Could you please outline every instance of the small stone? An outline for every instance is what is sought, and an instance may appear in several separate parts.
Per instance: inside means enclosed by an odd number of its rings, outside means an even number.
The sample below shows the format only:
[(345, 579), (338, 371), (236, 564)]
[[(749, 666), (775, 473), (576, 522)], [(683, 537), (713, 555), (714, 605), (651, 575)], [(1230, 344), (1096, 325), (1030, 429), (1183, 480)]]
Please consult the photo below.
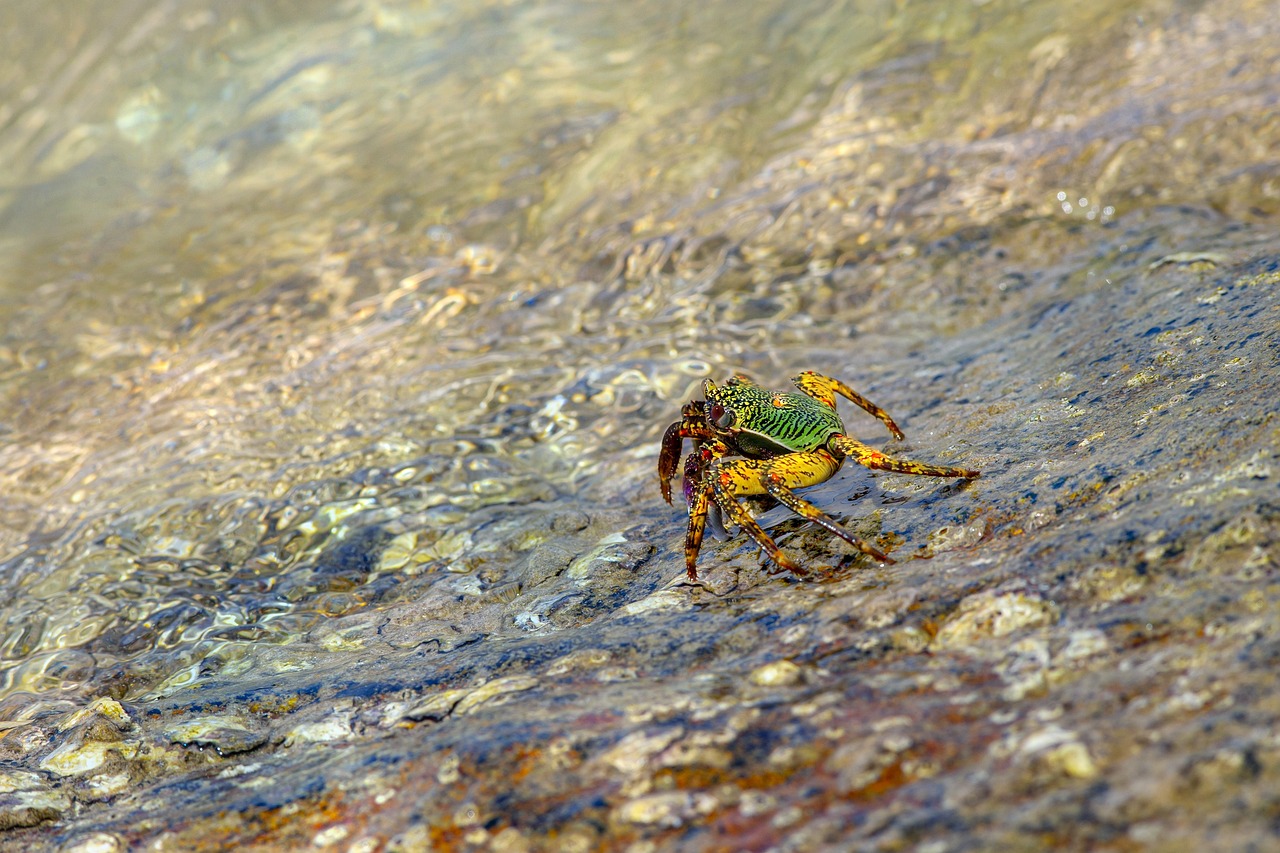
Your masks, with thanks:
[(12, 793), (18, 791), (25, 791), (42, 790), (47, 788), (44, 778), (39, 774), (33, 772), (18, 770), (0, 770), (0, 794)]
[(40, 763), (40, 768), (61, 776), (74, 776), (86, 774), (104, 765), (113, 752), (126, 759), (131, 759), (136, 755), (138, 747), (134, 743), (91, 741), (85, 743), (66, 743), (48, 755)]
[(1000, 594), (983, 592), (965, 598), (948, 618), (934, 638), (933, 646), (937, 648), (963, 648), (985, 639), (1002, 637), (1020, 629), (1054, 624), (1058, 618), (1058, 609), (1056, 605), (1033, 594), (1014, 592)]
[(164, 729), (164, 734), (172, 743), (185, 746), (212, 747), (222, 756), (246, 752), (259, 747), (266, 742), (266, 734), (250, 731), (238, 716), (194, 718)]
[(312, 839), (312, 845), (316, 847), (324, 847), (331, 846), (339, 842), (348, 836), (351, 831), (351, 827), (341, 824), (336, 824), (319, 831)]
[(531, 849), (530, 842), (514, 827), (508, 827), (495, 834), (490, 841), (490, 848), (497, 853), (528, 853)]
[(491, 681), (471, 691), (457, 703), (453, 713), (461, 715), (471, 712), (482, 705), (506, 700), (512, 694), (532, 689), (538, 684), (538, 679), (530, 676), (509, 676)]
[(889, 642), (894, 650), (906, 654), (917, 654), (924, 651), (929, 645), (931, 638), (925, 630), (918, 626), (907, 625), (893, 630), (889, 634)]
[(1046, 767), (1073, 778), (1084, 779), (1092, 779), (1098, 775), (1098, 769), (1086, 747), (1075, 732), (1064, 729), (1056, 725), (1050, 725), (1027, 736), (1023, 741), (1018, 751), (1025, 755), (1035, 755)]
[(653, 756), (665, 749), (685, 733), (681, 726), (654, 731), (637, 731), (626, 735), (600, 757), (602, 761), (625, 775), (635, 775), (641, 773)]
[(660, 590), (646, 597), (623, 606), (620, 611), (626, 615), (639, 615), (650, 612), (661, 611), (686, 611), (692, 609), (693, 604), (686, 590)]
[(133, 722), (128, 713), (118, 701), (105, 697), (100, 697), (85, 707), (70, 714), (57, 724), (58, 731), (65, 732), (82, 724), (96, 720), (105, 720), (119, 730), (124, 730), (130, 728)]
[(85, 785), (92, 797), (105, 799), (123, 793), (133, 784), (129, 773), (105, 773), (88, 777), (85, 781)]
[(469, 689), (464, 688), (443, 691), (430, 695), (403, 713), (402, 718), (414, 721), (430, 720), (439, 721), (449, 716), (462, 698), (470, 693)]
[(672, 828), (680, 826), (703, 814), (709, 813), (715, 809), (717, 804), (714, 798), (707, 794), (682, 791), (672, 791), (645, 795), (624, 803), (615, 810), (615, 815), (619, 822)]
[(301, 724), (289, 730), (284, 739), (284, 746), (290, 746), (303, 743), (324, 743), (347, 740), (353, 736), (353, 730), (349, 719), (341, 715), (334, 715), (324, 720)]
[(1087, 748), (1082, 742), (1076, 741), (1059, 746), (1047, 751), (1044, 755), (1042, 760), (1049, 766), (1059, 770), (1068, 776), (1079, 779), (1092, 779), (1096, 777), (1099, 771)]
[(59, 848), (59, 853), (118, 853), (127, 849), (124, 841), (117, 836), (106, 832), (95, 832), (85, 836), (71, 840)]
[(460, 767), (460, 760), (456, 754), (451, 754), (442, 760), (439, 768), (437, 772), (437, 781), (442, 785), (450, 786), (455, 783), (461, 778)]
[(1110, 648), (1110, 643), (1105, 633), (1097, 628), (1074, 630), (1069, 636), (1067, 645), (1062, 652), (1062, 657), (1067, 660), (1080, 660), (1107, 652)]
[(895, 760), (895, 753), (885, 748), (883, 744), (873, 737), (845, 743), (834, 751), (826, 761), (826, 768), (836, 776), (836, 789), (846, 795), (865, 789), (879, 779), (885, 768)]
[(799, 666), (786, 659), (769, 663), (757, 668), (750, 673), (749, 680), (759, 686), (787, 686), (797, 684), (802, 679), (802, 672)]

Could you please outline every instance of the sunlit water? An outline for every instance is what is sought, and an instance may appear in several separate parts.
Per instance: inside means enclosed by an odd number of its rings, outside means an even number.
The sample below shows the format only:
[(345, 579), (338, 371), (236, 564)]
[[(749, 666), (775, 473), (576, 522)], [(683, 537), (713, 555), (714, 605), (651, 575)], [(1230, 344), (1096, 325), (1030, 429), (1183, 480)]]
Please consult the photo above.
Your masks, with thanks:
[[(1172, 4), (713, 2), (26, 4), (8, 8), (0, 42), (0, 254), (0, 720), (32, 721), (104, 694), (143, 704), (271, 670), (285, 691), (298, 660), (274, 650), (296, 644), (340, 667), (352, 653), (332, 631), (338, 617), (378, 611), (397, 624), (424, 617), (413, 642), (449, 646), (533, 635), (611, 612), (623, 599), (586, 599), (578, 584), (591, 566), (662, 561), (672, 579), (681, 574), (681, 519), (661, 505), (653, 477), (658, 437), (705, 376), (745, 369), (774, 384), (807, 367), (837, 374), (876, 399), (898, 402), (920, 458), (998, 468), (1016, 456), (991, 420), (1025, 398), (1002, 399), (985, 340), (1111, 285), (1109, 263), (1141, 294), (1147, 264), (1185, 247), (1248, 255), (1266, 242), (1280, 205), (1276, 111), (1275, 6), (1239, 2), (1218, 13)], [(932, 511), (962, 524), (976, 509), (896, 481), (873, 488), (839, 481), (818, 495), (861, 530), (925, 549)], [(1081, 392), (1061, 371), (1065, 353), (1042, 351), (1007, 382), (1053, 398)], [(987, 495), (1005, 520), (1025, 511)], [(1196, 215), (1160, 219), (1179, 204)], [(872, 422), (853, 431), (883, 441)]]
[[(715, 363), (788, 369), (768, 349), (806, 339), (813, 315), (859, 312), (821, 276), (778, 277), (779, 269), (830, 266), (857, 247), (776, 246), (768, 235), (744, 258), (740, 238), (785, 226), (779, 207), (830, 194), (825, 187), (735, 189), (772, 157), (795, 169), (789, 149), (851, 93), (849, 79), (884, 50), (874, 14), (822, 3), (773, 6), (502, 4), (479, 6), (333, 4), (68, 9), (24, 49), (31, 64), (10, 67), (2, 220), (6, 251), (4, 365), (6, 511), (4, 692), (15, 709), (37, 694), (81, 693), (124, 678), (128, 697), (190, 681), (252, 642), (288, 642), (323, 618), (375, 604), (414, 578), (457, 568), (474, 510), (491, 504), (648, 500), (653, 433)], [(376, 563), (391, 524), (408, 563)], [(358, 554), (336, 568), (324, 564), (335, 549)]]

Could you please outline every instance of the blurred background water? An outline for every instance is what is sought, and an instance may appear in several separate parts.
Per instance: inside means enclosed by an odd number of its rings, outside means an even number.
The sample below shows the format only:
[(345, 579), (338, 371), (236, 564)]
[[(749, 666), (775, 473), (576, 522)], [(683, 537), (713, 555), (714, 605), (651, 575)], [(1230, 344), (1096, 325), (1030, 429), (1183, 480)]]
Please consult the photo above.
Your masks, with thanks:
[[(870, 534), (919, 554), (1032, 532), (1046, 503), (1072, 507), (1100, 469), (1125, 472), (1140, 455), (1119, 428), (1189, 399), (1093, 402), (1116, 421), (1082, 437), (1072, 408), (1113, 379), (1160, 387), (1192, 345), (1186, 329), (1220, 300), (1202, 273), (1273, 255), (1280, 200), (1280, 11), (1274, 3), (1116, 2), (634, 2), (88, 2), (16, 0), (0, 11), (0, 721), (17, 732), (109, 696), (141, 712), (265, 676), (283, 693), (367, 662), (367, 638), (396, 626), (395, 648), (493, 649), (617, 614), (680, 576), (682, 517), (660, 503), (653, 479), (658, 437), (704, 378), (743, 369), (774, 385), (810, 368), (840, 376), (904, 420), (916, 458), (980, 467), (1006, 479), (975, 495), (847, 473), (815, 493)], [(1257, 378), (1275, 365), (1274, 285), (1228, 295)], [(1116, 322), (1163, 334), (1164, 362), (1116, 354)], [(1101, 457), (1041, 480), (1036, 465), (1092, 443)], [(1232, 459), (1271, 458), (1250, 432)], [(1150, 435), (1152, 460), (1186, 438)], [(1055, 431), (1010, 433), (1047, 420)], [(1190, 299), (1191, 313), (1157, 316)], [(33, 739), (10, 759), (45, 749)]]

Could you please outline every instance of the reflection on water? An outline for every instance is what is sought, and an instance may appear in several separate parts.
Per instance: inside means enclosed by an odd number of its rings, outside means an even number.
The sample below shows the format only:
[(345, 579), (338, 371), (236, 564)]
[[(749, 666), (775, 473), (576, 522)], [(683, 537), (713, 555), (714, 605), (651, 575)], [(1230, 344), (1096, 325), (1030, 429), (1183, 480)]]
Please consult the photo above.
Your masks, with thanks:
[[(485, 639), (543, 635), (632, 605), (618, 589), (593, 593), (585, 579), (605, 565), (639, 566), (659, 552), (678, 577), (679, 528), (653, 488), (656, 440), (703, 377), (743, 369), (772, 384), (805, 367), (839, 375), (907, 420), (917, 458), (982, 466), (1008, 452), (991, 419), (1048, 394), (1034, 418), (1061, 418), (1072, 344), (1034, 346), (1008, 390), (981, 376), (1002, 317), (1050, 335), (1056, 310), (1127, 281), (1142, 304), (1156, 254), (1183, 247), (1250, 254), (1280, 205), (1274, 157), (1274, 9), (1241, 1), (1220, 12), (1171, 10), (1168, 3), (876, 2), (372, 2), (66, 3), (3, 9), (24, 23), (0, 30), (0, 603), (0, 721), (40, 720), (104, 695), (145, 703), (251, 674), (289, 677), (320, 659), (354, 667), (361, 641), (341, 632), (342, 618), (374, 613), (395, 648), (460, 648)], [(900, 538), (913, 553), (948, 538), (921, 517), (968, 513), (920, 486), (847, 474), (813, 492), (835, 513)], [(954, 538), (986, 539), (990, 526), (953, 517)], [(1015, 518), (1024, 509), (988, 493), (992, 517)]]
[[(438, 548), (472, 524), (465, 509), (526, 503), (638, 494), (649, 463), (632, 452), (714, 362), (766, 362), (774, 373), (794, 366), (767, 353), (805, 341), (810, 317), (846, 318), (844, 328), (870, 330), (890, 320), (912, 283), (847, 280), (851, 263), (914, 219), (949, 224), (948, 196), (975, 219), (1027, 203), (1008, 185), (989, 201), (994, 174), (952, 175), (915, 137), (916, 99), (892, 100), (901, 113), (879, 114), (868, 105), (942, 67), (962, 21), (989, 15), (970, 6), (871, 10), (818, 3), (760, 4), (296, 4), (66, 6), (65, 17), (45, 15), (7, 67), (0, 224), (10, 263), (0, 286), (8, 317), (0, 349), (5, 411), (0, 467), (6, 482), (4, 689), (9, 695), (78, 689), (137, 667), (143, 692), (172, 673), (233, 654), (227, 647), (299, 637), (322, 617), (376, 604), (415, 574), (459, 562), (468, 549)], [(952, 156), (991, 164), (1030, 140), (1043, 120), (1038, 96), (1018, 105), (1021, 133), (953, 148)], [(1070, 60), (1060, 35), (1027, 45), (1043, 85), (1059, 85), (1051, 69)], [(978, 321), (972, 282), (938, 321), (950, 326)], [(390, 540), (407, 556), (393, 569), (369, 563)], [(858, 72), (897, 50), (903, 62), (863, 82)], [(918, 105), (937, 121), (955, 112), (946, 98)]]
[[(748, 300), (725, 299), (713, 282), (733, 247), (679, 228), (618, 259), (623, 278), (590, 269), (620, 231), (599, 221), (619, 195), (645, 194), (648, 210), (625, 227), (636, 235), (669, 228), (654, 216), (704, 204), (812, 125), (835, 84), (855, 71), (873, 40), (840, 9), (820, 3), (767, 7), (565, 4), (277, 4), (180, 8), (167, 4), (66, 10), (79, 24), (66, 30), (51, 18), (26, 49), (29, 61), (56, 50), (44, 73), (9, 69), (1, 227), (14, 263), (0, 285), (10, 316), (0, 350), (8, 412), (2, 457), (11, 525), (5, 543), (4, 691), (19, 707), (31, 693), (103, 691), (132, 696), (224, 667), (239, 645), (297, 639), (322, 618), (377, 604), (421, 575), (477, 570), (484, 550), (467, 535), (481, 506), (575, 501), (626, 474), (634, 495), (650, 462), (630, 451), (711, 366), (700, 358), (728, 334), (759, 334), (803, 310), (799, 287)], [(689, 282), (644, 282), (646, 269), (689, 270)], [(697, 315), (722, 302), (715, 332), (702, 331)]]

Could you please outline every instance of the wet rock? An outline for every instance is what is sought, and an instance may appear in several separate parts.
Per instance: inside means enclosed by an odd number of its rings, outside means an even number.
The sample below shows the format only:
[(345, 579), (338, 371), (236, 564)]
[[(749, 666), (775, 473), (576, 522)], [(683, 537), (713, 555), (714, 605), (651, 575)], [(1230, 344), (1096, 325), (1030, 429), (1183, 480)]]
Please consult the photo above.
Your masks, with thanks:
[[(0, 819), (2, 848), (276, 849), (566, 851), (746, 850), (1269, 849), (1274, 846), (1277, 736), (1276, 312), (1280, 291), (1273, 114), (1275, 15), (1253, 0), (1070, 8), (1029, 0), (1028, 13), (958, 30), (926, 4), (894, 3), (880, 30), (855, 8), (774, 2), (707, 5), (675, 41), (666, 15), (636, 16), (617, 4), (570, 4), (553, 39), (529, 39), (518, 4), (342, 4), (333, 16), (153, 15), (129, 51), (99, 52), (120, 30), (109, 4), (84, 4), (77, 28), (36, 3), (12, 45), (17, 114), (0, 121), (5, 266), (0, 264), (0, 662)], [(742, 369), (777, 387), (806, 367), (834, 374), (888, 407), (910, 438), (900, 443), (844, 399), (845, 426), (880, 452), (982, 469), (972, 484), (865, 469), (852, 462), (802, 496), (898, 560), (882, 567), (789, 510), (744, 502), (809, 575), (776, 574), (737, 528), (704, 545), (697, 584), (684, 579), (685, 512), (662, 503), (654, 478), (661, 437), (702, 383)], [(96, 98), (120, 105), (108, 130), (144, 156), (98, 158), (110, 133), (83, 120)], [(474, 81), (452, 60), (506, 44), (504, 71)], [(69, 86), (23, 50), (66, 58), (96, 84)], [(1046, 36), (1026, 29), (1048, 9), (1058, 30)], [(190, 68), (189, 55), (236, 58)], [(662, 99), (633, 96), (642, 77)]]
[(707, 794), (676, 791), (650, 794), (627, 801), (616, 808), (613, 813), (614, 819), (622, 823), (667, 828), (674, 828), (714, 811), (719, 806), (715, 798)]
[(71, 806), (71, 800), (67, 795), (54, 788), (41, 774), (26, 771), (0, 770), (0, 831), (16, 828), (34, 826), (44, 822), (59, 820)]
[(58, 853), (121, 853), (128, 849), (126, 842), (118, 836), (107, 832), (94, 832), (81, 837), (73, 838), (58, 848)]
[(237, 716), (210, 717), (193, 718), (164, 728), (164, 735), (171, 743), (184, 746), (211, 747), (221, 756), (247, 752), (263, 745), (267, 739), (266, 734), (250, 729), (243, 719)]
[(965, 598), (945, 620), (934, 638), (933, 647), (940, 649), (957, 649), (969, 647), (984, 640), (1003, 637), (1019, 630), (1053, 624), (1058, 619), (1059, 607), (1035, 594), (1019, 592), (984, 592)]

